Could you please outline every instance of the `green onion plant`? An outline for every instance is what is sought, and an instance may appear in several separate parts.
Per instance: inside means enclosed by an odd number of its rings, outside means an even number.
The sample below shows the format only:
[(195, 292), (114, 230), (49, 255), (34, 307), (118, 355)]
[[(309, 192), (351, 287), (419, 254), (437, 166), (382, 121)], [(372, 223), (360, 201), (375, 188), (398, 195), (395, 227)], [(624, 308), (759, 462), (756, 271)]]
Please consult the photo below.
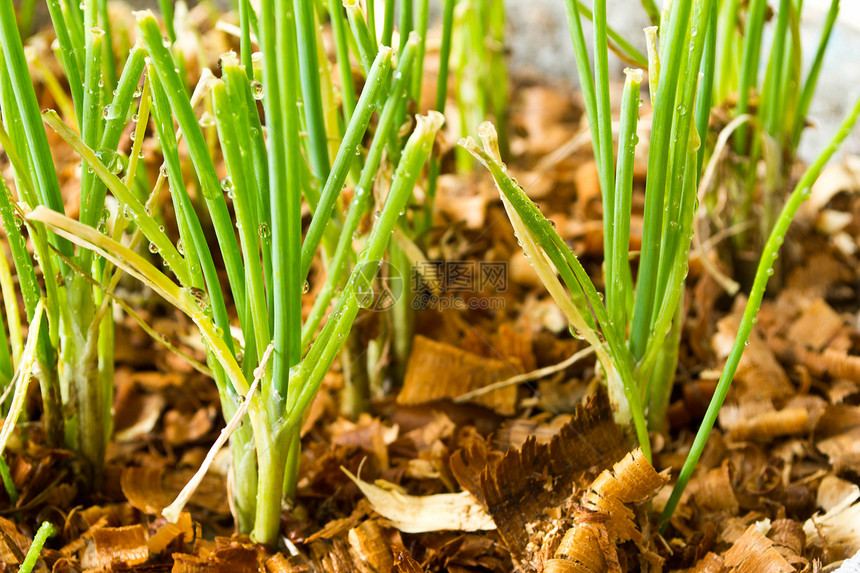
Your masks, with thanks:
[[(715, 68), (712, 53), (717, 0), (672, 2), (649, 46), (650, 87), (653, 111), (648, 161), (642, 245), (636, 274), (631, 267), (630, 234), (632, 174), (643, 71), (628, 69), (622, 96), (616, 154), (610, 115), (606, 0), (594, 1), (594, 62), (588, 56), (577, 2), (565, 1), (598, 171), (603, 201), (604, 257), (603, 293), (599, 291), (575, 255), (538, 208), (505, 172), (492, 125), (484, 124), (479, 131), (482, 146), (470, 138), (460, 144), (482, 162), (494, 177), (517, 235), (530, 261), (571, 323), (572, 332), (594, 346), (616, 411), (616, 420), (632, 425), (643, 452), (650, 458), (649, 431), (662, 431), (675, 373), (682, 322), (682, 304), (702, 162), (699, 151), (707, 125), (710, 106), (699, 97), (702, 86), (712, 85)], [(765, 244), (740, 329), (710, 405), (661, 521), (667, 522), (701, 454), (738, 365), (781, 246), (794, 214), (823, 168), (852, 129), (860, 113), (860, 99), (834, 139), (806, 171), (780, 212)]]
[[(30, 71), (11, 2), (0, 3), (0, 112), (2, 116), (0, 144), (13, 166), (14, 181), (2, 181), (0, 211), (31, 330), (37, 304), (44, 296), (45, 311), (36, 354), (48, 443), (67, 447), (79, 454), (81, 483), (97, 489), (100, 484), (106, 444), (110, 434), (113, 384), (113, 324), (110, 299), (104, 293), (112, 275), (109, 267), (87, 250), (75, 250), (72, 243), (47, 231), (41, 223), (28, 224), (26, 234), (21, 227), (25, 212), (41, 206), (63, 214), (65, 206)], [(144, 54), (138, 47), (130, 50), (118, 79), (105, 3), (92, 0), (78, 3), (50, 1), (48, 7), (57, 35), (59, 57), (71, 97), (57, 100), (78, 135), (113, 173), (125, 171), (130, 160), (118, 151), (120, 137), (128, 123), (132, 101), (144, 63)], [(105, 204), (105, 188), (86, 163), (82, 161), (78, 207), (80, 223), (107, 233), (113, 216)], [(5, 280), (4, 290), (14, 366), (21, 326), (11, 302), (15, 297)], [(34, 61), (50, 91), (56, 92), (57, 79)], [(0, 378), (8, 376), (7, 352), (0, 347)], [(29, 253), (26, 244), (27, 235), (33, 243), (35, 262)], [(36, 261), (44, 279), (42, 286), (36, 278)], [(125, 172), (134, 181), (134, 169)], [(96, 277), (95, 286), (86, 277)]]
[[(192, 318), (199, 328), (206, 347), (208, 367), (218, 387), (225, 419), (231, 419), (245, 400), (250, 424), (240, 425), (230, 438), (238, 529), (269, 545), (278, 539), (282, 502), (293, 498), (296, 488), (302, 419), (324, 377), (345, 342), (359, 309), (365, 305), (394, 228), (399, 224), (444, 119), (438, 112), (416, 117), (408, 138), (400, 142), (402, 103), (414, 88), (413, 78), (422, 43), (417, 33), (408, 34), (397, 53), (388, 45), (368, 45), (364, 87), (353, 103), (356, 90), (342, 89), (342, 113), (332, 116), (325, 107), (335, 84), (325, 63), (316, 22), (326, 15), (336, 20), (345, 40), (351, 23), (344, 11), (298, 0), (263, 0), (257, 10), (246, 0), (239, 5), (244, 37), (254, 27), (261, 51), (252, 58), (228, 52), (219, 60), (220, 77), (205, 76), (194, 96), (189, 96), (170, 44), (151, 11), (135, 13), (142, 50), (147, 52), (137, 126), (150, 115), (164, 161), (156, 190), (166, 178), (177, 221), (180, 242), (172, 242), (128, 183), (111, 170), (94, 146), (50, 110), (41, 118), (81, 156), (96, 181), (116, 199), (127, 223), (150, 242), (149, 251), (164, 262), (159, 266), (119, 240), (120, 234), (108, 235), (50, 209), (35, 207), (25, 214), (29, 224), (46, 226), (58, 239), (96, 254), (94, 258), (134, 276)], [(228, 281), (221, 285), (200, 216), (187, 186), (177, 136), (183, 137), (203, 201), (203, 211), (213, 227)], [(325, 281), (309, 317), (302, 322), (302, 296), (314, 258), (321, 255), (325, 262)], [(362, 219), (371, 210), (374, 187), (388, 190), (375, 211), (371, 233), (363, 238), (357, 233)], [(197, 94), (214, 117), (212, 126), (198, 117), (194, 101)], [(302, 237), (302, 203), (308, 204), (313, 215)], [(367, 130), (375, 111), (378, 115), (372, 138)], [(354, 185), (351, 199), (342, 194), (348, 181)], [(215, 127), (214, 148), (204, 132)], [(234, 339), (231, 326), (236, 322), (243, 336)], [(253, 379), (260, 379), (259, 391), (249, 394)], [(227, 176), (215, 168), (222, 158)], [(271, 360), (261, 361), (271, 344)], [(384, 159), (393, 170), (382, 169)]]
[[(700, 94), (700, 101), (711, 99), (713, 105), (726, 111), (728, 119), (750, 117), (734, 131), (732, 151), (723, 161), (723, 185), (728, 192), (728, 223), (741, 224), (751, 219), (755, 210), (761, 209), (760, 225), (757, 233), (742, 232), (736, 235), (735, 246), (739, 249), (759, 250), (774, 224), (785, 197), (784, 189), (790, 184), (790, 168), (795, 164), (802, 133), (807, 124), (810, 105), (817, 88), (821, 68), (839, 12), (840, 0), (831, 0), (808, 71), (803, 75), (800, 23), (803, 15), (803, 0), (780, 0), (774, 3), (775, 13), (771, 19), (773, 37), (768, 50), (763, 41), (769, 4), (764, 0), (724, 0), (715, 10), (708, 28), (707, 66), (714, 68)], [(700, 155), (711, 156), (715, 149), (715, 138), (709, 138)], [(765, 177), (759, 178), (760, 165), (764, 165)], [(701, 120), (706, 124), (708, 119), (702, 113)]]

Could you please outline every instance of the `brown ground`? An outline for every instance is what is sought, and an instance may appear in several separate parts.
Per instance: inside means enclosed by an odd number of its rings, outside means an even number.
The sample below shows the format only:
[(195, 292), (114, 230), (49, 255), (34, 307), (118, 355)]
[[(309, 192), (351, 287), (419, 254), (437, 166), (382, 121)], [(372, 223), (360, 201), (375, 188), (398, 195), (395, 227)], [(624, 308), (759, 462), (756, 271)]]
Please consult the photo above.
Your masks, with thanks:
[[(441, 181), (438, 219), (427, 254), (431, 260), (509, 263), (506, 288), (462, 288), (457, 295), (467, 300), (502, 301), (491, 310), (425, 310), (417, 313), (413, 351), (402, 378), (396, 376), (384, 314), (364, 311), (355, 325), (361, 334), (384, 342), (380, 362), (370, 367), (374, 395), (367, 412), (352, 422), (338, 415), (343, 373), (337, 365), (328, 376), (305, 424), (298, 496), (294, 508), (283, 516), (283, 542), (276, 554), (234, 534), (227, 496), (229, 457), (223, 451), (178, 524), (167, 524), (160, 514), (199, 465), (223, 424), (213, 383), (147, 337), (130, 318), (117, 325), (116, 426), (104, 491), (85, 496), (74, 482), (71, 453), (43, 448), (38, 423), (24, 425), (6, 454), (20, 497), (15, 506), (0, 498), (0, 561), (4, 570), (15, 571), (33, 536), (32, 525), (50, 519), (60, 532), (48, 542), (40, 567), (55, 571), (409, 571), (750, 571), (819, 570), (860, 550), (860, 348), (857, 247), (860, 213), (855, 174), (847, 163), (828, 170), (784, 246), (782, 276), (772, 288), (697, 473), (664, 536), (653, 525), (688, 450), (736, 331), (745, 299), (728, 296), (694, 252), (686, 294), (681, 356), (666, 434), (653, 434), (655, 472), (632, 448), (631, 438), (613, 422), (611, 408), (596, 379), (592, 356), (553, 374), (465, 401), (456, 399), (475, 388), (558, 363), (585, 346), (567, 332), (567, 325), (522, 256), (488, 174), (448, 175)], [(510, 168), (596, 277), (600, 272), (602, 231), (597, 177), (587, 138), (578, 134), (580, 112), (567, 95), (534, 86), (515, 90)], [(430, 510), (391, 514), (396, 492), (417, 496), (461, 492), (457, 507), (471, 512), (476, 530), (415, 532), (435, 517)], [(123, 294), (155, 329), (200, 360), (204, 358), (190, 322), (129, 282)], [(731, 239), (716, 244), (706, 255), (726, 274), (745, 282), (741, 264), (728, 264)], [(635, 207), (641, 214), (644, 168), (638, 168)], [(62, 149), (57, 158), (70, 195), (74, 193), (73, 169), (62, 170)], [(634, 246), (641, 234), (641, 216), (632, 224)], [(390, 484), (373, 490), (376, 478)], [(456, 515), (435, 516), (449, 524)], [(341, 466), (364, 481), (352, 481)], [(39, 415), (36, 396), (30, 414)]]

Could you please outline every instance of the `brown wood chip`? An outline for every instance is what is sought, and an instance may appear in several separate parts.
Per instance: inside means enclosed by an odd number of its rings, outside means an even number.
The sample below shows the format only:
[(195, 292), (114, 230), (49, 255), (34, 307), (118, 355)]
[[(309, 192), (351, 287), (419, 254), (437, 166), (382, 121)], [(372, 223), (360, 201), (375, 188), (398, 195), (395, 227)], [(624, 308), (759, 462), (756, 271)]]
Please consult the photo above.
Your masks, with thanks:
[(128, 565), (135, 565), (143, 563), (149, 558), (149, 551), (147, 541), (147, 532), (141, 524), (121, 527), (108, 527), (91, 530), (92, 545), (88, 545), (81, 561), (84, 568), (100, 571), (109, 569), (114, 562), (122, 562)]
[[(469, 353), (448, 344), (431, 340), (422, 336), (416, 336), (408, 364), (403, 387), (397, 398), (397, 403), (403, 405), (415, 405), (448, 398), (453, 398), (465, 393), (505, 379), (520, 373), (521, 368), (505, 361), (488, 358)], [(515, 411), (517, 392), (517, 386), (498, 390), (476, 399), (476, 402), (489, 407), (502, 415), (513, 415)]]
[(739, 573), (793, 573), (795, 569), (776, 549), (772, 541), (766, 537), (758, 530), (756, 525), (751, 525), (745, 532), (725, 554), (725, 565), (730, 569)]

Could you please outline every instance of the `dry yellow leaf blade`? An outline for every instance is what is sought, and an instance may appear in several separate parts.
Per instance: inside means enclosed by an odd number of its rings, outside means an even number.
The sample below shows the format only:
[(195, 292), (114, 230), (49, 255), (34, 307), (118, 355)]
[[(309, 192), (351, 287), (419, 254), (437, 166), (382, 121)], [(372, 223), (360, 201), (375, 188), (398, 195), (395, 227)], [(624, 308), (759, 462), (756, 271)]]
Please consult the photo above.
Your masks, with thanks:
[(496, 529), (493, 519), (471, 494), (467, 492), (421, 496), (414, 496), (403, 493), (394, 486), (390, 489), (366, 482), (355, 476), (345, 468), (341, 468), (367, 498), (374, 510), (389, 521), (398, 530), (405, 533), (419, 533), (448, 530), (463, 531), (479, 531)]

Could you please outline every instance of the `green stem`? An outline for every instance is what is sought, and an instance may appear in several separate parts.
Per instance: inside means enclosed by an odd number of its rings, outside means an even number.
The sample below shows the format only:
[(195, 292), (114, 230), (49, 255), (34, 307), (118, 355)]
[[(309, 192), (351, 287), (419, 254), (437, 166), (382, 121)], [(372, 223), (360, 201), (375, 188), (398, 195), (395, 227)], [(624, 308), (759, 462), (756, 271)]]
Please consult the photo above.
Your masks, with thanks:
[[(606, 26), (608, 37), (614, 45), (621, 49), (625, 56), (632, 63), (642, 68), (646, 68), (648, 64), (648, 58), (637, 48), (613, 28), (607, 24)], [(581, 15), (585, 16), (589, 20), (593, 21), (593, 13), (581, 0), (577, 0), (577, 8)], [(657, 19), (659, 22), (659, 11), (657, 11)]]
[(184, 84), (176, 70), (176, 65), (164, 44), (157, 22), (150, 11), (136, 13), (138, 28), (147, 46), (153, 67), (164, 88), (171, 107), (187, 144), (190, 156), (200, 182), (200, 189), (205, 201), (213, 223), (234, 299), (237, 308), (241, 314), (245, 307), (245, 291), (243, 266), (234, 228), (215, 169), (212, 157), (207, 146), (199, 123), (191, 106)]
[[(30, 161), (33, 167), (34, 184), (41, 203), (58, 212), (64, 212), (64, 206), (49, 144), (41, 119), (38, 103), (30, 77), (16, 21), (12, 2), (0, 2), (0, 45), (5, 61), (6, 72), (19, 109), (28, 146)], [(52, 236), (52, 240), (62, 253), (68, 255), (72, 255), (72, 248), (70, 243)]]
[(52, 524), (45, 520), (40, 526), (27, 553), (25, 559), (18, 570), (21, 573), (30, 573), (35, 566), (44, 545), (47, 540), (55, 535), (55, 530)]
[(335, 159), (333, 167), (325, 183), (318, 206), (314, 214), (302, 245), (301, 256), (301, 279), (305, 280), (325, 229), (332, 219), (332, 210), (349, 172), (350, 166), (356, 155), (372, 115), (376, 108), (376, 102), (382, 88), (386, 83), (391, 69), (392, 49), (385, 47), (381, 47), (368, 76), (368, 80), (357, 105), (357, 112), (353, 115)]
[(328, 177), (330, 170), (327, 135), (324, 121), (320, 83), (320, 67), (318, 62), (316, 44), (316, 31), (313, 7), (313, 3), (306, 0), (293, 0), (293, 6), (298, 52), (298, 67), (301, 84), (302, 102), (304, 107), (306, 128), (310, 147), (310, 162), (314, 178), (324, 182)]
[(607, 306), (611, 318), (620, 335), (624, 336), (626, 323), (626, 293), (633, 286), (627, 282), (630, 276), (629, 253), (629, 244), (633, 172), (635, 149), (639, 139), (637, 134), (640, 87), (642, 72), (627, 69), (621, 106), (621, 126), (619, 136), (619, 154), (617, 167), (614, 211), (615, 219), (606, 234), (613, 243), (612, 249), (613, 257), (607, 259), (608, 268), (606, 289), (607, 293)]
[(385, 2), (384, 6), (382, 38), (381, 39), (380, 45), (391, 46), (392, 44), (394, 25), (395, 0), (384, 0)]
[(337, 56), (337, 62), (341, 78), (341, 94), (343, 109), (344, 123), (349, 124), (356, 105), (356, 98), (349, 53), (348, 43), (346, 37), (343, 6), (341, 0), (327, 0), (328, 11), (334, 37)]
[(634, 360), (638, 360), (644, 351), (650, 335), (654, 302), (658, 298), (657, 283), (658, 269), (661, 256), (662, 236), (667, 182), (673, 119), (677, 113), (675, 107), (677, 89), (680, 83), (680, 72), (688, 22), (693, 2), (678, 1), (672, 3), (672, 15), (669, 20), (669, 27), (665, 34), (666, 43), (661, 48), (661, 71), (649, 145), (648, 170), (649, 176), (646, 181), (645, 206), (640, 268), (637, 280), (637, 291), (632, 319), (630, 347)]
[(329, 261), (326, 280), (302, 329), (302, 350), (308, 347), (339, 285), (347, 263), (353, 251), (352, 247), (353, 235), (357, 231), (372, 194), (372, 188), (389, 136), (393, 131), (398, 101), (405, 91), (416, 50), (417, 38), (413, 35), (399, 59), (397, 71), (393, 74), (394, 78), (389, 96), (382, 111), (359, 181), (354, 190), (353, 198), (333, 256)]
[(342, 345), (359, 309), (357, 296), (368, 292), (393, 230), (411, 194), (420, 172), (430, 153), (436, 133), (445, 119), (437, 112), (432, 111), (426, 116), (417, 116), (417, 125), (405, 146), (401, 160), (397, 167), (388, 196), (369, 238), (366, 247), (360, 255), (355, 268), (341, 294), (336, 307), (319, 336), (300, 365), (296, 377), (301, 381), (301, 385), (291, 386), (285, 423), (287, 427), (299, 425), (305, 410), (309, 405)]
[[(442, 33), (439, 57), (439, 70), (437, 80), (435, 109), (444, 115), (448, 94), (448, 78), (449, 74), (454, 12), (456, 0), (445, 0), (443, 9), (442, 22)], [(436, 154), (432, 154), (430, 161), (430, 165), (428, 173), (428, 182), (427, 199), (425, 211), (426, 229), (433, 225), (433, 210), (438, 182), (438, 178), (441, 168), (441, 158)]]
[[(739, 116), (748, 112), (751, 93), (757, 85), (761, 39), (767, 5), (767, 0), (750, 0), (749, 15), (747, 26), (743, 39), (743, 53), (739, 79), (738, 94), (738, 100), (735, 109), (735, 116)], [(735, 136), (735, 152), (743, 156), (748, 148), (748, 127), (745, 123), (737, 129)]]
[(840, 4), (839, 0), (831, 0), (830, 8), (827, 15), (813, 62), (804, 82), (792, 131), (792, 149), (796, 149), (799, 143), (801, 134), (804, 127), (811, 102), (816, 89), (823, 61), (839, 11)]
[(703, 451), (720, 409), (725, 399), (755, 322), (769, 278), (773, 272), (773, 268), (788, 229), (799, 207), (810, 195), (812, 186), (817, 179), (824, 167), (851, 132), (860, 114), (860, 98), (851, 112), (844, 121), (836, 135), (806, 172), (796, 186), (777, 220), (766, 244), (756, 272), (752, 289), (740, 323), (739, 329), (725, 366), (718, 382), (716, 390), (670, 497), (660, 518), (660, 522), (664, 530), (673, 513)]

